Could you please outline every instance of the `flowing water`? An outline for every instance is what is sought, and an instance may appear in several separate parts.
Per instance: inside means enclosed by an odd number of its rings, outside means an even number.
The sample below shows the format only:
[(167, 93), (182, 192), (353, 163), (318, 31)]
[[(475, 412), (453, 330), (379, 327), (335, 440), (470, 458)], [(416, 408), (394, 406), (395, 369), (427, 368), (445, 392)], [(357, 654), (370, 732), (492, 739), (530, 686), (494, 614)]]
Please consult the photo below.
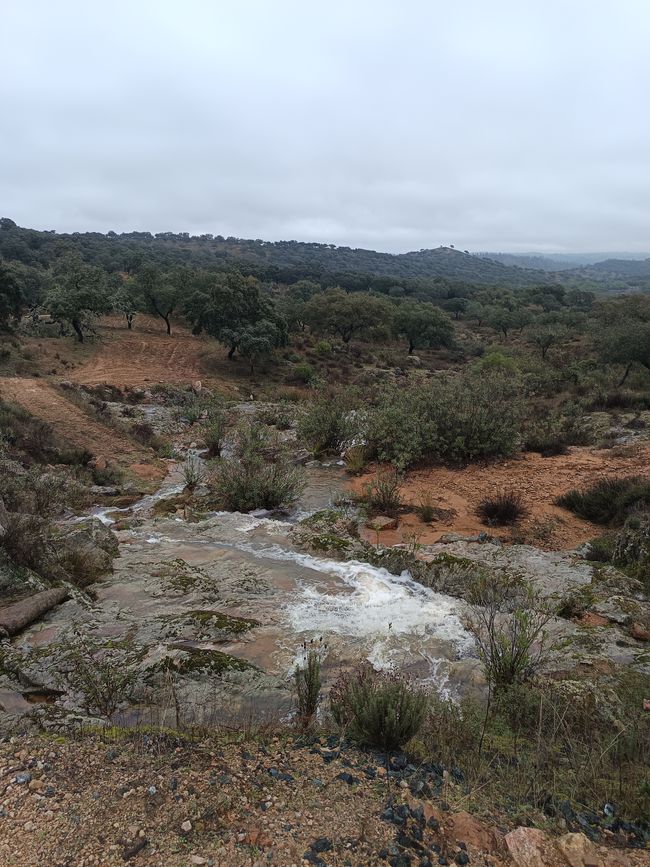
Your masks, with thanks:
[[(152, 518), (151, 507), (160, 499), (181, 491), (180, 468), (175, 467), (161, 489), (125, 510), (144, 520), (138, 527), (118, 532), (121, 556), (115, 562), (115, 572), (93, 585), (95, 599), (90, 609), (71, 599), (21, 636), (21, 643), (34, 647), (48, 645), (59, 637), (73, 620), (82, 620), (99, 635), (115, 637), (128, 635), (147, 648), (149, 662), (183, 650), (219, 650), (251, 663), (263, 671), (267, 681), (245, 682), (224, 692), (227, 702), (236, 702), (246, 693), (263, 702), (280, 690), (286, 700), (289, 678), (305, 642), (322, 640), (327, 646), (324, 670), (326, 683), (332, 681), (338, 670), (368, 659), (376, 668), (397, 668), (451, 695), (471, 682), (475, 668), (472, 639), (462, 625), (462, 603), (415, 583), (407, 573), (398, 576), (363, 562), (342, 562), (301, 552), (291, 543), (292, 515), (286, 520), (235, 513), (215, 513), (195, 523), (178, 517)], [(345, 489), (345, 476), (340, 466), (309, 468), (307, 489), (292, 518), (330, 505)], [(254, 618), (260, 625), (238, 636), (208, 635), (185, 621), (197, 612), (216, 611), (239, 617)], [(188, 704), (207, 702), (195, 685), (183, 698)], [(91, 514), (110, 525), (115, 510), (95, 509)], [(174, 633), (169, 624), (182, 624)]]

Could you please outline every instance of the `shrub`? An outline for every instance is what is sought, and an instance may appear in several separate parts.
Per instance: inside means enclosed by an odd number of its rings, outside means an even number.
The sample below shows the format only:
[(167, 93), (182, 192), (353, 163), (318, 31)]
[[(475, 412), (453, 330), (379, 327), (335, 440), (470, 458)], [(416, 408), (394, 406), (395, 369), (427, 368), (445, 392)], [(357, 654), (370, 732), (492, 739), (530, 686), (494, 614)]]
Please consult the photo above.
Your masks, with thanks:
[(516, 380), (495, 372), (479, 376), (472, 373), (456, 378), (436, 382), (430, 391), (424, 391), (421, 386), (409, 389), (391, 389), (381, 395), (377, 406), (370, 412), (367, 425), (367, 440), (380, 459), (389, 461), (400, 470), (421, 461), (463, 463), (479, 459), (509, 456), (519, 447), (522, 404)]
[(484, 499), (480, 502), (476, 509), (476, 514), (486, 526), (506, 526), (511, 525), (526, 517), (528, 511), (520, 494), (511, 490), (506, 490)]
[(308, 727), (317, 712), (320, 699), (322, 658), (325, 648), (321, 638), (315, 647), (313, 640), (308, 644), (303, 643), (303, 652), (302, 665), (296, 665), (294, 672), (294, 680), (298, 704), (298, 720), (301, 726)]
[(353, 475), (360, 475), (363, 471), (367, 462), (367, 449), (365, 445), (361, 444), (357, 444), (346, 449), (343, 457), (345, 462), (347, 472)]
[(312, 403), (298, 421), (297, 430), (299, 440), (307, 445), (316, 455), (320, 455), (333, 452), (340, 452), (344, 445), (351, 437), (351, 426), (348, 411), (341, 401), (328, 397)]
[(222, 449), (226, 426), (226, 417), (224, 411), (220, 410), (211, 414), (203, 427), (203, 439), (208, 452), (208, 457), (213, 458), (220, 457)]
[(595, 562), (601, 562), (606, 563), (611, 562), (614, 552), (616, 538), (610, 534), (606, 534), (589, 541), (587, 550), (585, 555), (587, 560)]
[(203, 478), (203, 470), (200, 458), (195, 453), (188, 453), (183, 466), (183, 475), (186, 488), (191, 491), (195, 489), (199, 485)]
[(650, 507), (650, 481), (641, 477), (618, 477), (601, 479), (584, 489), (574, 489), (556, 499), (556, 504), (571, 511), (583, 519), (599, 524), (622, 524), (629, 513), (635, 510)]
[(317, 373), (313, 366), (307, 362), (302, 362), (292, 367), (286, 378), (288, 383), (296, 383), (304, 385), (312, 385), (317, 379)]
[(209, 484), (222, 507), (230, 511), (247, 512), (258, 508), (275, 509), (289, 506), (297, 499), (304, 485), (304, 475), (302, 469), (290, 464), (286, 455), (281, 449), (274, 449), (266, 429), (259, 422), (255, 421), (241, 426), (237, 432), (235, 446), (235, 453), (232, 459), (222, 461), (217, 468)]
[(330, 699), (332, 713), (337, 724), (346, 729), (351, 737), (361, 744), (380, 749), (386, 752), (399, 749), (418, 733), (426, 717), (428, 699), (426, 693), (401, 676), (387, 672), (375, 672), (370, 666), (364, 665), (351, 672), (342, 674), (332, 689)]
[(372, 512), (393, 516), (397, 515), (402, 505), (400, 490), (401, 478), (395, 470), (389, 470), (378, 474), (376, 479), (363, 485), (363, 496)]
[(432, 496), (430, 491), (422, 490), (419, 494), (415, 510), (417, 515), (423, 523), (431, 523), (436, 515), (437, 509), (434, 505)]
[(129, 699), (133, 692), (138, 673), (138, 667), (145, 654), (144, 649), (135, 647), (128, 641), (103, 640), (84, 633), (75, 625), (62, 642), (61, 662), (62, 676), (72, 688), (83, 696), (87, 711), (109, 717), (114, 713), (120, 703)]
[(529, 679), (536, 673), (543, 661), (547, 650), (545, 643), (545, 627), (553, 613), (534, 592), (530, 586), (504, 576), (484, 573), (475, 577), (470, 594), (472, 613), (468, 626), (476, 641), (478, 653), (489, 686), (495, 692)]

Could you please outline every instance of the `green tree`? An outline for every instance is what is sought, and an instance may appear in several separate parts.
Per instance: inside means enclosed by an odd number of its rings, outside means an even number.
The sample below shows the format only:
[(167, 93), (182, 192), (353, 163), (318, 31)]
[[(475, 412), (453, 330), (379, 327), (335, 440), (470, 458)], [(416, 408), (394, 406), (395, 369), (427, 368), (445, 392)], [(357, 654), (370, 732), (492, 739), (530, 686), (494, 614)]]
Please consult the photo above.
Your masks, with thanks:
[(203, 331), (228, 346), (228, 358), (232, 359), (238, 349), (251, 360), (252, 365), (263, 355), (271, 351), (274, 347), (284, 345), (287, 331), (286, 322), (275, 310), (271, 297), (264, 293), (258, 280), (251, 276), (245, 277), (238, 271), (232, 271), (201, 277), (199, 288), (190, 295), (183, 309), (192, 322), (194, 334)]
[(107, 289), (106, 273), (100, 268), (83, 264), (80, 259), (71, 257), (65, 259), (57, 269), (54, 284), (46, 296), (44, 305), (55, 319), (71, 324), (80, 343), (84, 341), (84, 331), (91, 323), (94, 318), (110, 311), (110, 299)]
[(625, 370), (619, 386), (624, 384), (633, 366), (637, 364), (650, 371), (650, 295), (634, 295), (626, 298), (602, 304), (599, 310), (595, 337), (596, 345), (604, 362), (624, 365)]
[(165, 322), (167, 334), (171, 336), (171, 317), (180, 304), (187, 286), (187, 269), (177, 269), (173, 272), (163, 272), (159, 269), (151, 265), (145, 265), (140, 270), (136, 278), (136, 292), (143, 298), (145, 309), (153, 315), (159, 317)]
[(19, 317), (23, 304), (24, 299), (19, 280), (13, 268), (8, 264), (0, 261), (0, 331), (10, 329), (12, 320)]
[(421, 303), (413, 301), (404, 301), (399, 304), (395, 313), (394, 326), (395, 333), (405, 337), (408, 341), (408, 355), (412, 354), (415, 348), (427, 347), (432, 348), (447, 347), (453, 344), (453, 326), (450, 320), (440, 309), (429, 303)]
[(129, 280), (117, 287), (111, 297), (111, 306), (114, 311), (123, 313), (126, 319), (128, 329), (132, 330), (133, 321), (137, 313), (141, 311), (143, 307), (143, 299), (136, 295), (136, 291), (135, 281)]
[(347, 293), (338, 286), (312, 297), (305, 305), (304, 319), (315, 333), (329, 333), (339, 336), (344, 343), (349, 343), (352, 337), (373, 333), (385, 332), (391, 327), (394, 308), (389, 301), (363, 292)]

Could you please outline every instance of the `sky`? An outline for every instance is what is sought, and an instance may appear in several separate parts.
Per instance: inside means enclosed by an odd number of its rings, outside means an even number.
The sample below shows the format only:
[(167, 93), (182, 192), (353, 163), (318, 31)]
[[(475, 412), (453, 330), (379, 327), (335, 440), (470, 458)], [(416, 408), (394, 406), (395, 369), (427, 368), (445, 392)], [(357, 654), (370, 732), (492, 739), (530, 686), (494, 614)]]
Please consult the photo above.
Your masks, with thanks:
[(3, 0), (0, 30), (0, 213), (27, 227), (65, 231), (182, 231), (271, 240), (295, 239), (398, 252), (450, 244), (473, 251), (647, 251), (650, 247), (650, 4), (645, 0), (321, 0), (113, 0), (109, 3), (68, 0)]

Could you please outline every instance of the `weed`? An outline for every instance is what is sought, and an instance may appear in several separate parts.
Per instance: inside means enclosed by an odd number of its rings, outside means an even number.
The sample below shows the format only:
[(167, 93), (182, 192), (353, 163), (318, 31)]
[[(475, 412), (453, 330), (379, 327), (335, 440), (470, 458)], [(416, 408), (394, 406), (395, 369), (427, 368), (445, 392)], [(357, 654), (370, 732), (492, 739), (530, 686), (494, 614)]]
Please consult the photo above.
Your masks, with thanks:
[(476, 514), (486, 526), (506, 526), (514, 524), (527, 516), (528, 511), (520, 494), (511, 490), (499, 492), (481, 501), (477, 507)]

